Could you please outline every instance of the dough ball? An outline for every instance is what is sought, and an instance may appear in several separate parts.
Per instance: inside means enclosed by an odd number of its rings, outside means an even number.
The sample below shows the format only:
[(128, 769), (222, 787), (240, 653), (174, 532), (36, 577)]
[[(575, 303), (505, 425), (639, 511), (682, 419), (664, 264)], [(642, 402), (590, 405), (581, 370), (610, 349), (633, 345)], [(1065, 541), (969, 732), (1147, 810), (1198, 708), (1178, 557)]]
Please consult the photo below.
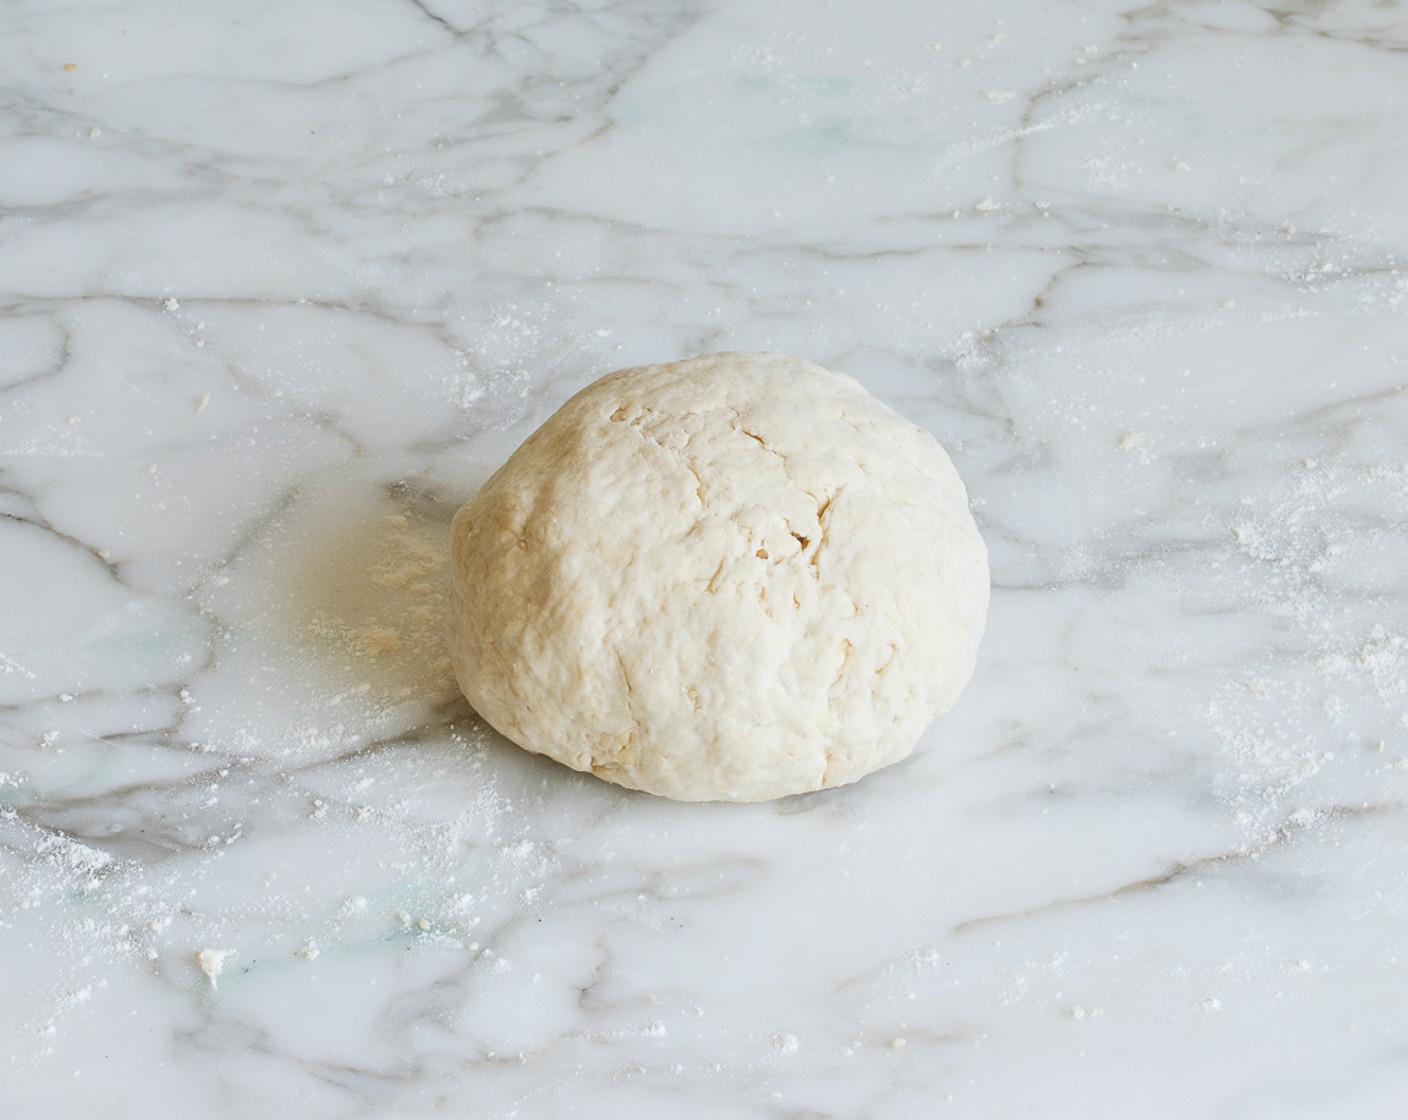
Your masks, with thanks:
[(796, 358), (764, 353), (724, 353), (611, 373), (575, 395), (516, 451), (454, 519), (450, 648), (457, 679), (478, 714), (515, 744), (620, 785), (679, 800), (758, 801), (848, 783), (907, 756), (926, 725), (952, 705), (972, 673), (990, 594), (986, 555), (957, 472), (938, 443), (845, 377)]

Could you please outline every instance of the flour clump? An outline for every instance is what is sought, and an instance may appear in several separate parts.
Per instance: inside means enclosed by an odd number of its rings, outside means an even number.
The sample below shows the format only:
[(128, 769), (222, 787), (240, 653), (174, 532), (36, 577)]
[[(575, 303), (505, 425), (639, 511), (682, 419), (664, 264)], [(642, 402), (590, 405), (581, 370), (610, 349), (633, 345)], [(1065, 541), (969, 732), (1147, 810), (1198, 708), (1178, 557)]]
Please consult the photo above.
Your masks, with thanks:
[(986, 554), (957, 472), (933, 436), (901, 418), (851, 379), (796, 358), (762, 353), (726, 353), (613, 372), (578, 393), (524, 442), (454, 519), (449, 641), (456, 679), (480, 716), (517, 745), (627, 787), (681, 800), (759, 801), (848, 783), (907, 756), (926, 725), (952, 705), (972, 673), (990, 595)]

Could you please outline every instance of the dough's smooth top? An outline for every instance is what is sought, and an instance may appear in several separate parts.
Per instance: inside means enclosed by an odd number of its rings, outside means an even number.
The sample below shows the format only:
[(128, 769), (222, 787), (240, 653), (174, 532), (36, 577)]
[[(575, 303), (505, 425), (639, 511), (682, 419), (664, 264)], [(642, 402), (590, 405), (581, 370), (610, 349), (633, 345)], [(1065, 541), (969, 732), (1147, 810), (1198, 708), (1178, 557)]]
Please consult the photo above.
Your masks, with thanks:
[(481, 717), (516, 744), (618, 784), (675, 799), (757, 801), (848, 783), (908, 755), (926, 725), (951, 706), (971, 675), (988, 605), (989, 581), (985, 548), (970, 514), (964, 487), (945, 452), (926, 431), (902, 419), (851, 379), (794, 357), (760, 353), (724, 353), (611, 373), (575, 395), (516, 451), (454, 519), (450, 652), (460, 686)]

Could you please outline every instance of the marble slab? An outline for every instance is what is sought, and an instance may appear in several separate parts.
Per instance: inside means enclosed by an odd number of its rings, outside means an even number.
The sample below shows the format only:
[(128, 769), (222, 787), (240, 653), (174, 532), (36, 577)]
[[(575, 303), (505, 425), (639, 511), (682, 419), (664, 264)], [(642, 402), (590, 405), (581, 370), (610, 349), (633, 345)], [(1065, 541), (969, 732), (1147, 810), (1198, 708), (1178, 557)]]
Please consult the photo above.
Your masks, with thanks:
[[(0, 1115), (405, 1118), (1401, 1117), (1408, 1108), (1408, 21), (1395, 3), (885, 2), (377, 0), (356, 4), (9, 2), (0, 8)], [(721, 349), (786, 350), (851, 374), (950, 448), (992, 553), (994, 603), (974, 683), (909, 760), (847, 789), (755, 806), (676, 804), (626, 792), (514, 749), (476, 720), (448, 678), (442, 636), (448, 518), (520, 440), (576, 389), (609, 369)]]

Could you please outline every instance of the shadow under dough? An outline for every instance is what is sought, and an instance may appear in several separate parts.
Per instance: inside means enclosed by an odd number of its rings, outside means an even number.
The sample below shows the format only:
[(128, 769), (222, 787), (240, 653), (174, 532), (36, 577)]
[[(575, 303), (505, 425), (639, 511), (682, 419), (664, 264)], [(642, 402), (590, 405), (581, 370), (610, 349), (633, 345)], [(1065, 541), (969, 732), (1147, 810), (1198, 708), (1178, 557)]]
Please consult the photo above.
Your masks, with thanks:
[(487, 728), (464, 699), (452, 676), (445, 639), (450, 553), (449, 525), (455, 508), (404, 483), (390, 483), (373, 495), (363, 493), (317, 502), (319, 509), (302, 512), (303, 530), (288, 559), (289, 584), (282, 599), (287, 608), (280, 613), (293, 632), (286, 635), (314, 674), (379, 703), (425, 706), (430, 730), (455, 726)]

